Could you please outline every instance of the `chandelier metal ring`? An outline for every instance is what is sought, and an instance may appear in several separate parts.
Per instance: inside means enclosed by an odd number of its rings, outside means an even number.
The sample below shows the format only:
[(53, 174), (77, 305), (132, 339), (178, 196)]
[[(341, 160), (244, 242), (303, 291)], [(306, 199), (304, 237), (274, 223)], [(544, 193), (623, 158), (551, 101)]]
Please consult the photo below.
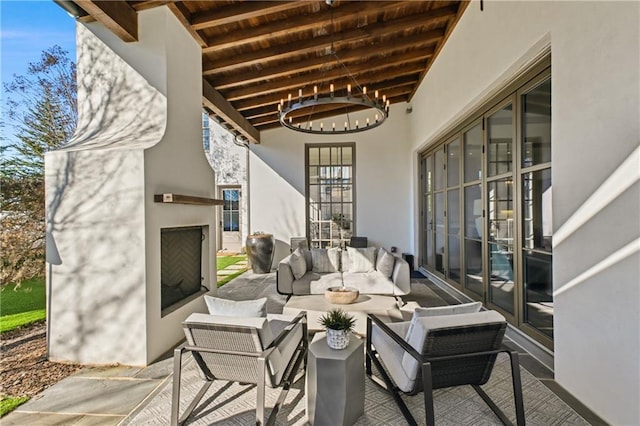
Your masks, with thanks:
[[(316, 97), (304, 100), (300, 100), (287, 106), (282, 105), (279, 109), (279, 119), (282, 125), (290, 129), (301, 132), (315, 134), (343, 134), (360, 132), (372, 129), (379, 126), (385, 121), (388, 116), (388, 107), (380, 103), (367, 98), (358, 98), (350, 96), (348, 97)], [(316, 122), (316, 128), (314, 129), (312, 121), (293, 123), (292, 114), (298, 112), (318, 106), (329, 105), (343, 105), (350, 105), (363, 106), (366, 108), (376, 109), (377, 113), (371, 121), (368, 117), (360, 126), (359, 119), (352, 124), (348, 118), (344, 123), (344, 126), (334, 120), (331, 123), (331, 127), (324, 128), (324, 121)], [(304, 116), (308, 114), (300, 114)]]

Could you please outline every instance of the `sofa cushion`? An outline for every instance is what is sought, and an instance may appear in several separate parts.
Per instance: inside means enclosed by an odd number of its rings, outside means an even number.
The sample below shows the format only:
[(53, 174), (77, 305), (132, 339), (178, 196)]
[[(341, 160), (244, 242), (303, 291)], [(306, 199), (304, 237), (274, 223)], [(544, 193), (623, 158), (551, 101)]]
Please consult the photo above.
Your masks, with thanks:
[[(373, 324), (371, 337), (371, 341), (376, 350), (379, 354), (380, 358), (394, 382), (402, 391), (407, 392), (411, 391), (415, 383), (415, 378), (409, 378), (402, 366), (402, 359), (405, 353), (402, 348), (385, 333), (381, 331), (377, 325)], [(410, 323), (408, 322), (388, 323), (386, 324), (393, 332), (400, 336), (404, 335)]]
[(387, 277), (391, 277), (394, 268), (395, 262), (395, 257), (389, 252), (385, 249), (381, 247), (377, 254), (376, 265), (375, 269)]
[(266, 317), (266, 306), (267, 298), (265, 297), (259, 299), (253, 300), (237, 301), (209, 296), (205, 294), (204, 298), (210, 315), (234, 317)]
[(307, 271), (307, 263), (304, 255), (300, 248), (297, 248), (291, 255), (289, 258), (289, 262), (293, 275), (295, 279), (300, 279)]
[(340, 248), (323, 249), (315, 248), (311, 250), (312, 260), (312, 271), (316, 273), (331, 273), (340, 271)]
[(375, 259), (376, 249), (375, 247), (359, 248), (347, 247), (345, 254), (345, 260), (343, 263), (342, 271), (354, 273), (361, 272), (371, 272), (375, 270)]
[(307, 272), (304, 276), (292, 283), (293, 295), (324, 294), (324, 291), (330, 287), (342, 286), (342, 273), (338, 272), (321, 274), (313, 272)]
[(395, 286), (393, 282), (376, 270), (371, 272), (360, 272), (356, 273), (348, 272), (343, 273), (343, 280), (344, 286), (356, 288), (362, 294), (372, 294), (393, 295)]
[[(472, 302), (470, 303), (432, 307), (417, 307), (413, 313), (413, 318), (447, 315), (472, 313), (479, 312), (482, 306), (482, 302)], [(412, 321), (407, 334), (406, 338), (408, 341), (409, 335), (413, 332), (412, 328), (415, 321)]]

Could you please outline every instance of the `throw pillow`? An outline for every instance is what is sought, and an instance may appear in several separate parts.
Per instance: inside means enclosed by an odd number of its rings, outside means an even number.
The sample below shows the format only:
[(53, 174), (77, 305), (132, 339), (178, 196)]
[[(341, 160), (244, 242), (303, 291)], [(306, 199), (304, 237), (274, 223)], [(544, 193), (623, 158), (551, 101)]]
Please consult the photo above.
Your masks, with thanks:
[(328, 273), (340, 271), (340, 248), (320, 249), (315, 248), (311, 250), (313, 268), (312, 268), (313, 272), (320, 273)]
[(410, 336), (413, 332), (413, 328), (415, 323), (418, 318), (425, 317), (459, 314), (475, 313), (479, 312), (482, 306), (482, 302), (472, 302), (463, 304), (442, 306), (438, 307), (417, 307), (414, 311), (412, 321), (407, 332), (406, 340), (408, 341)]
[(376, 265), (376, 270), (386, 277), (390, 278), (393, 272), (395, 263), (395, 257), (389, 252), (385, 249), (381, 247), (378, 252), (377, 256)]
[(205, 295), (204, 297), (210, 315), (234, 317), (266, 317), (266, 305), (267, 299), (266, 297), (255, 300), (238, 301), (223, 299)]
[(342, 270), (345, 272), (371, 272), (375, 270), (375, 255), (376, 249), (375, 247), (359, 248), (347, 247), (348, 265)]
[(289, 262), (294, 278), (298, 281), (307, 271), (307, 263), (305, 257), (300, 248), (297, 248), (290, 256)]

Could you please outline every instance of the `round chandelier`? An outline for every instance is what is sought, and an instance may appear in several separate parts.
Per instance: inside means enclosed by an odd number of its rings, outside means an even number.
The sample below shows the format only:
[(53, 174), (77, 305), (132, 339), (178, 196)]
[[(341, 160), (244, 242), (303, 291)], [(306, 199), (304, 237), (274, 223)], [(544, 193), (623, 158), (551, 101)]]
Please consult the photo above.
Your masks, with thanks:
[[(278, 105), (278, 115), (280, 123), (287, 128), (300, 132), (314, 134), (345, 134), (361, 132), (378, 127), (389, 117), (390, 100), (376, 89), (371, 97), (366, 88), (360, 85), (337, 55), (332, 40), (330, 50), (330, 58), (320, 69), (325, 73), (330, 69), (338, 67), (343, 69), (349, 81), (346, 86), (336, 90), (334, 83), (311, 83), (298, 89), (298, 95), (295, 99), (290, 92), (287, 99), (281, 99)], [(359, 112), (358, 117), (364, 116), (363, 120), (358, 119), (352, 120), (350, 113)], [(331, 31), (333, 35), (333, 13), (331, 19)], [(371, 110), (366, 113), (360, 113), (361, 110)], [(318, 81), (324, 82), (322, 75)], [(330, 7), (333, 2), (327, 1)], [(336, 63), (332, 68), (331, 63)]]

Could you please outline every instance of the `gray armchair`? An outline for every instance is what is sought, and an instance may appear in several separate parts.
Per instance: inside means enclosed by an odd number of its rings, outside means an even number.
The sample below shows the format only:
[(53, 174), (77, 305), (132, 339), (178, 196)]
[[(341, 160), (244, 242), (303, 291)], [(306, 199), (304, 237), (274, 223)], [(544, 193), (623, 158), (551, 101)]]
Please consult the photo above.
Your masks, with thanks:
[[(187, 340), (187, 345), (174, 351), (174, 367), (171, 421), (172, 426), (179, 425), (185, 422), (215, 380), (222, 380), (257, 384), (256, 425), (274, 424), (281, 404), (295, 378), (302, 361), (306, 370), (307, 334), (306, 313), (303, 312), (288, 322), (282, 316), (269, 320), (265, 318), (247, 318), (216, 316), (198, 313), (192, 314), (182, 323)], [(203, 386), (180, 418), (180, 401), (182, 358), (186, 352), (191, 352), (204, 382)], [(282, 388), (278, 401), (265, 424), (265, 386)]]
[[(525, 421), (521, 382), (517, 352), (501, 347), (506, 325), (505, 317), (494, 311), (468, 313), (446, 314), (446, 308), (420, 318), (415, 313), (412, 321), (386, 324), (374, 315), (368, 315), (365, 372), (372, 380), (390, 392), (406, 420), (411, 425), (418, 424), (401, 398), (399, 392), (413, 395), (424, 392), (426, 425), (435, 425), (435, 416), (433, 404), (433, 389), (470, 384), (473, 388), (504, 424), (513, 424), (480, 387), (488, 381), (498, 354), (505, 351), (510, 357), (512, 379), (517, 425), (524, 425)], [(372, 361), (383, 380), (373, 376), (371, 367)]]

